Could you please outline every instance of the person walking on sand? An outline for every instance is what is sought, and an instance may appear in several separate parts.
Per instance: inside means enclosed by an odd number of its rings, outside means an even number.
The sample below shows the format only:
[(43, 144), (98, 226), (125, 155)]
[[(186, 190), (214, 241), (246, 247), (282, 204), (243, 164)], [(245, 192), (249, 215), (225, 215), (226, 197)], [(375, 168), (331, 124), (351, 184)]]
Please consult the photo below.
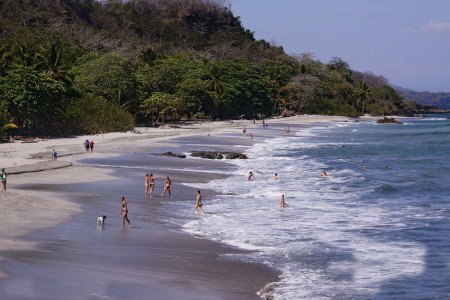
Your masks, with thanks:
[(6, 191), (7, 175), (7, 174), (4, 168), (3, 167), (0, 171), (0, 191)]
[(84, 144), (86, 151), (89, 151), (90, 145), (90, 143), (88, 139), (86, 139), (84, 143)]
[(92, 152), (93, 152), (94, 146), (94, 142), (92, 139), (89, 144), (90, 150)]
[(195, 208), (197, 212), (203, 213), (202, 202), (201, 203), (202, 198), (200, 190), (197, 190), (196, 197), (196, 206)]
[(128, 228), (131, 228), (132, 226), (130, 221), (128, 217), (128, 212), (127, 203), (124, 196), (121, 196), (121, 206), (122, 206), (121, 210), (122, 228), (123, 230), (125, 227), (125, 221), (129, 222), (128, 223)]
[(54, 148), (52, 151), (52, 158), (53, 160), (57, 160), (57, 153)]
[(288, 206), (285, 202), (285, 197), (283, 193), (280, 198), (280, 207), (283, 208)]
[(161, 196), (161, 197), (165, 196), (166, 192), (168, 192), (170, 198), (171, 196), (171, 187), (172, 183), (169, 177), (167, 176), (164, 183), (164, 190)]

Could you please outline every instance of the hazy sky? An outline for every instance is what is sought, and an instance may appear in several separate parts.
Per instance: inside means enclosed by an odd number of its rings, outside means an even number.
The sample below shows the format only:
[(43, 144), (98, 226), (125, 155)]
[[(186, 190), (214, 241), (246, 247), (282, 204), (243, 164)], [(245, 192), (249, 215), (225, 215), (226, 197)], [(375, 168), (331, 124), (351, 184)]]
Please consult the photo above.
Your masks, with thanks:
[(450, 92), (450, 0), (228, 0), (235, 15), (240, 16), (243, 26), (254, 32), (257, 39), (265, 39), (281, 45), (288, 54), (314, 53), (319, 60), (327, 62), (333, 57), (339, 57), (348, 62), (353, 69), (361, 71), (370, 71), (387, 77), (392, 84), (417, 90), (442, 91)]

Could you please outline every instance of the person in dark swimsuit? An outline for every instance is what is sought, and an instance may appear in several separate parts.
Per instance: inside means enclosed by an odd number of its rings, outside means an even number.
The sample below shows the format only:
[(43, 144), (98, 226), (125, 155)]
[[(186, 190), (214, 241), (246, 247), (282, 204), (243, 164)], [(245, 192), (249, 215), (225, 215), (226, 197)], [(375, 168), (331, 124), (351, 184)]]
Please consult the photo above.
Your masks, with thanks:
[(165, 180), (164, 186), (164, 190), (161, 196), (161, 197), (165, 196), (166, 192), (168, 192), (170, 198), (171, 196), (171, 185), (172, 183), (169, 177), (167, 176)]

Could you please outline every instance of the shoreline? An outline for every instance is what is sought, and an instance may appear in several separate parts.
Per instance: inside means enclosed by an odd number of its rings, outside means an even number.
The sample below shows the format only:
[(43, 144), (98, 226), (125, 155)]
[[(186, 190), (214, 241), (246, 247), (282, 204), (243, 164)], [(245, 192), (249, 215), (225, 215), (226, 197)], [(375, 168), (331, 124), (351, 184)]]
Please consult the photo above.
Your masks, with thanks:
[[(178, 138), (185, 138), (195, 136), (202, 136), (207, 133), (214, 135), (224, 134), (228, 132), (239, 132), (243, 125), (251, 129), (254, 126), (252, 121), (242, 120), (244, 121), (211, 123), (212, 126), (205, 126), (202, 124), (193, 128), (189, 126), (185, 128), (166, 129), (168, 132), (160, 132), (164, 129), (158, 128), (157, 129), (151, 128), (141, 135), (130, 133), (117, 134), (117, 133), (102, 135), (104, 139), (99, 142), (96, 141), (96, 148), (94, 153), (87, 153), (91, 159), (98, 159), (117, 156), (121, 153), (128, 153), (150, 148), (152, 149), (163, 148), (177, 149), (181, 145), (167, 143)], [(25, 151), (15, 150), (20, 152), (18, 159), (10, 161), (10, 165), (14, 166), (19, 161), (30, 161), (25, 156), (30, 155), (30, 151), (37, 153), (47, 150), (51, 151), (52, 146), (57, 145), (70, 151), (76, 151), (75, 147), (82, 148), (81, 142), (87, 137), (70, 138), (68, 142), (64, 139), (60, 140), (56, 143), (52, 141), (47, 141), (41, 145), (37, 145)], [(347, 122), (354, 119), (343, 117), (313, 116), (302, 116), (297, 117), (274, 119), (269, 119), (265, 121), (268, 123), (309, 124), (325, 122)], [(72, 179), (74, 183), (80, 183), (84, 180), (92, 180), (92, 178), (85, 178), (81, 179), (73, 175), (81, 168), (93, 168), (83, 165), (77, 166), (79, 160), (86, 158), (87, 155), (75, 153), (74, 155), (66, 156), (58, 160), (58, 163), (70, 164), (74, 163), (76, 166), (64, 170), (71, 174), (66, 178), (62, 178), (61, 184), (67, 184)], [(53, 219), (52, 225), (42, 226), (35, 223), (28, 231), (14, 232), (14, 227), (11, 228), (12, 239), (23, 236), (32, 231), (36, 231), (40, 229), (55, 226), (72, 218), (82, 210), (78, 207), (81, 210), (74, 209), (70, 215), (60, 219)], [(98, 176), (94, 176), (96, 180), (106, 180), (111, 175), (107, 172)], [(75, 204), (69, 200), (64, 200), (58, 199), (57, 201), (66, 205)], [(15, 250), (33, 250), (32, 246), (24, 247)], [(30, 164), (18, 167), (19, 171), (24, 168), (30, 168)], [(19, 192), (25, 195), (29, 192), (13, 189), (14, 192)], [(44, 194), (47, 198), (52, 199), (52, 193)], [(38, 163), (43, 165), (45, 171), (45, 159)], [(18, 175), (10, 176), (8, 186), (10, 187), (11, 177), (14, 178)], [(61, 210), (61, 206), (55, 206), (55, 211)], [(13, 251), (16, 248), (12, 247), (3, 250)], [(48, 209), (44, 203), (40, 199), (41, 204)], [(125, 145), (117, 143), (118, 140)], [(77, 174), (83, 177), (85, 174)], [(38, 219), (43, 217), (36, 215)], [(104, 151), (106, 147), (109, 151)], [(261, 285), (260, 289), (265, 288)], [(19, 176), (25, 177), (25, 174)], [(55, 204), (46, 204), (51, 206)], [(29, 213), (34, 214), (31, 210)], [(14, 224), (14, 219), (11, 224)], [(51, 161), (47, 163), (50, 165)]]

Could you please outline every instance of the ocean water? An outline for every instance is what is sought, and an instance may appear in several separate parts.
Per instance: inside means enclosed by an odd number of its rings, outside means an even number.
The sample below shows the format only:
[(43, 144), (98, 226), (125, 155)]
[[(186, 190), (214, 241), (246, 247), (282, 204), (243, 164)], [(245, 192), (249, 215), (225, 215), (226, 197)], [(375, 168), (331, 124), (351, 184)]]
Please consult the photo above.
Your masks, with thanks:
[[(168, 203), (163, 207), (177, 212), (173, 222), (178, 222), (184, 230), (194, 235), (253, 251), (248, 254), (231, 256), (227, 258), (265, 263), (281, 271), (282, 275), (275, 291), (275, 299), (450, 299), (450, 120), (445, 115), (437, 117), (409, 119), (402, 125), (383, 125), (372, 123), (341, 123), (325, 124), (306, 129), (296, 128), (288, 135), (282, 135), (282, 126), (270, 129), (281, 133), (244, 150), (251, 159), (229, 162), (236, 165), (228, 178), (194, 186), (201, 189), (212, 189), (222, 193), (212, 199), (204, 199), (205, 214), (193, 214), (192, 203)], [(288, 208), (279, 208), (280, 194), (285, 195)], [(255, 181), (245, 181), (245, 175), (252, 170), (256, 177)], [(319, 176), (325, 168), (329, 177)], [(275, 172), (279, 174), (280, 181), (273, 180)]]

